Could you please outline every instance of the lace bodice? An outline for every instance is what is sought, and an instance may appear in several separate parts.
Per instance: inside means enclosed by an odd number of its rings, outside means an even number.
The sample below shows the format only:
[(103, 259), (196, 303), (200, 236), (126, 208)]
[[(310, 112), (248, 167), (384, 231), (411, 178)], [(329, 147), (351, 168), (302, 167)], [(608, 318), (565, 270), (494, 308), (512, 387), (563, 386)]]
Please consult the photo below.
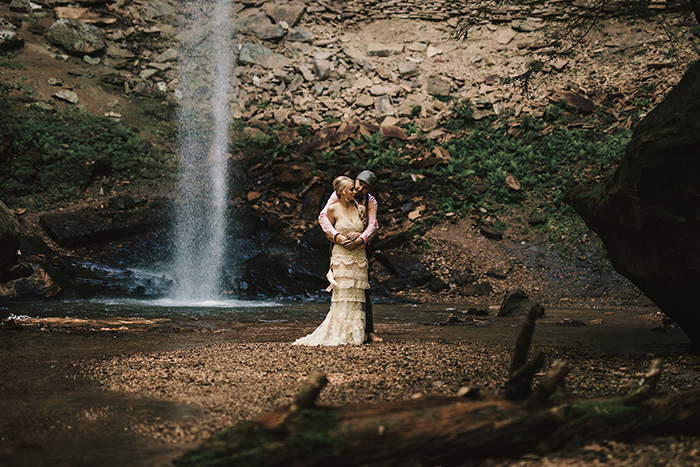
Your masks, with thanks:
[(354, 222), (350, 220), (341, 214), (336, 221), (335, 226), (334, 226), (337, 231), (343, 234), (354, 232), (359, 233), (363, 232), (364, 228), (364, 225), (360, 219), (359, 212), (358, 217)]

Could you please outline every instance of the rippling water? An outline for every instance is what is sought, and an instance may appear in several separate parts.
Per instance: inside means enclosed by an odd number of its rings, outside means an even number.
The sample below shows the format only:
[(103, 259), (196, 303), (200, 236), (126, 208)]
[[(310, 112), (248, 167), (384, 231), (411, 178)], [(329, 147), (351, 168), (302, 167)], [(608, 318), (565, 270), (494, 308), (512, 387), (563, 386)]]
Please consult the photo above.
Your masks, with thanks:
[[(96, 319), (120, 317), (125, 318), (162, 318), (183, 319), (194, 318), (202, 320), (261, 321), (289, 321), (322, 319), (329, 310), (329, 302), (304, 302), (228, 300), (178, 301), (172, 299), (142, 300), (123, 299), (121, 300), (72, 300), (37, 302), (23, 302), (0, 305), (0, 319), (5, 319), (10, 316), (35, 318), (64, 317), (87, 319)], [(447, 306), (438, 306), (399, 304), (374, 304), (375, 321), (387, 320), (396, 321), (441, 321), (456, 308)]]

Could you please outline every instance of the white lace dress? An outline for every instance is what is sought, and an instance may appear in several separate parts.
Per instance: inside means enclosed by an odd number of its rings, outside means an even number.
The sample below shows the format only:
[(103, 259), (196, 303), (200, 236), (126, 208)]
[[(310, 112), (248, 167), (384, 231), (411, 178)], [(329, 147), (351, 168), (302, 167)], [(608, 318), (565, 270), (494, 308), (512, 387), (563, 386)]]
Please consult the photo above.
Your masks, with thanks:
[[(295, 341), (293, 345), (321, 346), (332, 346), (348, 344), (362, 344), (365, 340), (365, 314), (364, 310), (365, 292), (369, 287), (368, 274), (368, 264), (365, 248), (359, 248), (351, 251), (337, 244), (333, 248), (331, 256), (331, 270), (337, 285), (332, 287), (332, 296), (330, 310), (325, 319), (317, 329), (312, 333)], [(361, 232), (364, 224), (358, 219), (353, 223), (341, 215), (336, 222), (335, 228), (341, 233)]]

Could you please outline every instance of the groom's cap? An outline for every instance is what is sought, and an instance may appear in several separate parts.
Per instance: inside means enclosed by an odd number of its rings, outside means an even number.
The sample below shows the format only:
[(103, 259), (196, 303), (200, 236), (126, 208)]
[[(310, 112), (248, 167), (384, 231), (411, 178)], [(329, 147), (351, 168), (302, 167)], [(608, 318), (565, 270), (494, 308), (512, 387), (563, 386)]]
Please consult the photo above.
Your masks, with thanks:
[(376, 184), (377, 180), (377, 179), (376, 175), (372, 172), (368, 170), (364, 170), (358, 174), (357, 179), (367, 184), (368, 186), (372, 187)]

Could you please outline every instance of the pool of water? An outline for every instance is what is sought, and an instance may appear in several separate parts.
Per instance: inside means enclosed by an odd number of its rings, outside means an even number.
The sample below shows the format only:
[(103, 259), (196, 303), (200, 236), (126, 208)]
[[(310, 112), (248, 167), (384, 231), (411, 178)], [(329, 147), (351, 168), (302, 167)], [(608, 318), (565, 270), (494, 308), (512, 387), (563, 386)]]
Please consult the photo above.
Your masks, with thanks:
[[(123, 300), (73, 300), (11, 303), (0, 305), (0, 319), (45, 318), (60, 317), (83, 319), (124, 318), (136, 318), (149, 319), (166, 318), (177, 321), (184, 320), (258, 322), (314, 320), (321, 318), (328, 312), (329, 302), (307, 302), (276, 300), (262, 301), (236, 300), (216, 300), (200, 302), (177, 302), (168, 299), (150, 300), (121, 299)], [(442, 305), (379, 304), (374, 304), (374, 313), (377, 318), (382, 320), (411, 322), (443, 320), (451, 311), (460, 314), (458, 307)]]

